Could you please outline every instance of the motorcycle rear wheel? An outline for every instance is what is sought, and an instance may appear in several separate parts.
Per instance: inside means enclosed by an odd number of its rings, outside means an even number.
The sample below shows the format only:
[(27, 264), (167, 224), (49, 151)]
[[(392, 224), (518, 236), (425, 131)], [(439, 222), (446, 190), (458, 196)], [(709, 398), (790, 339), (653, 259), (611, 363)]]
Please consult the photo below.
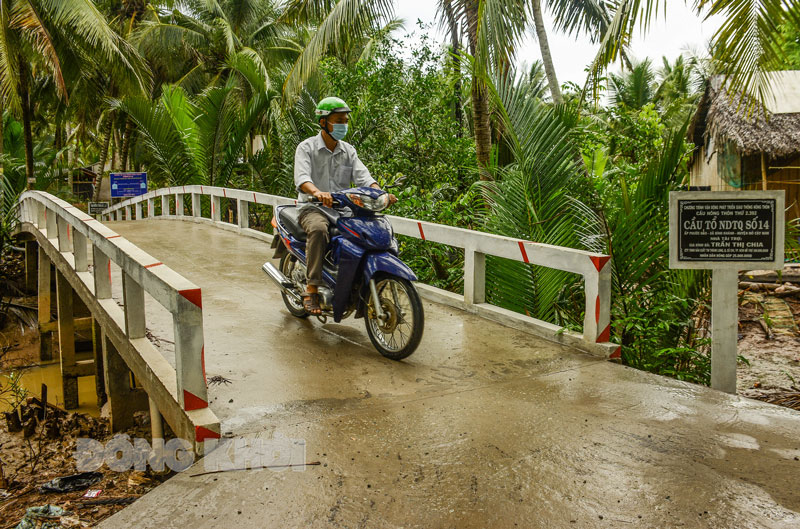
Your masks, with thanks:
[[(298, 267), (303, 267), (302, 263), (299, 263), (294, 255), (287, 253), (282, 257), (279, 265), (281, 273), (291, 280), (292, 280), (293, 271)], [(307, 318), (310, 314), (303, 308), (302, 301), (297, 302), (283, 291), (281, 295), (286, 306), (290, 313), (296, 317), (301, 318)]]
[(424, 328), (424, 313), (422, 303), (414, 285), (410, 281), (395, 277), (386, 277), (378, 281), (376, 285), (383, 311), (389, 317), (384, 321), (377, 318), (373, 300), (370, 296), (365, 317), (366, 330), (372, 343), (383, 356), (395, 360), (401, 360), (412, 354), (418, 346), (422, 337)]

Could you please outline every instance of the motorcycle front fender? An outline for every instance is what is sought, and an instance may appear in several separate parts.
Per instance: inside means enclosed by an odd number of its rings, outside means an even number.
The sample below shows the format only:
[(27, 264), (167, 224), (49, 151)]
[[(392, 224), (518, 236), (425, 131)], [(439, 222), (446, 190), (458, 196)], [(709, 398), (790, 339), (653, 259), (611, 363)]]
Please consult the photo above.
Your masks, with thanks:
[(381, 252), (370, 253), (365, 256), (363, 271), (365, 283), (368, 285), (370, 279), (373, 279), (376, 275), (381, 273), (394, 276), (411, 281), (417, 281), (417, 277), (411, 269), (400, 258), (393, 254), (387, 251)]

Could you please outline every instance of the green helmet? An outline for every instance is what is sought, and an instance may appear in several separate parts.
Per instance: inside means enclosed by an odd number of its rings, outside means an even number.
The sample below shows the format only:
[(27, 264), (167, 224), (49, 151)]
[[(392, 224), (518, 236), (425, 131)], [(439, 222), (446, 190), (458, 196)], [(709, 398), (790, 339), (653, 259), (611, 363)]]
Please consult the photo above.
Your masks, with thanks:
[(324, 117), (334, 113), (342, 112), (347, 113), (352, 111), (342, 99), (335, 97), (327, 97), (320, 101), (317, 105), (315, 112), (316, 116), (320, 117)]

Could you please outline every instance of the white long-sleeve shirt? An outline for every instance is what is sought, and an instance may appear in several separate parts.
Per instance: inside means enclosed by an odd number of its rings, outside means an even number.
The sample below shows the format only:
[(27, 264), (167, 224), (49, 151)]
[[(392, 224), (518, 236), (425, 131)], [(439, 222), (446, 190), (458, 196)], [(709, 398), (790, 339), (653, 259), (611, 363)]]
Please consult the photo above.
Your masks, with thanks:
[(294, 171), (294, 181), (298, 195), (298, 202), (307, 202), (311, 196), (302, 192), (299, 187), (306, 182), (311, 182), (322, 192), (333, 192), (354, 187), (367, 187), (376, 182), (365, 165), (360, 160), (353, 146), (343, 141), (338, 141), (333, 152), (327, 149), (321, 132), (317, 135), (309, 138), (300, 143), (296, 149)]

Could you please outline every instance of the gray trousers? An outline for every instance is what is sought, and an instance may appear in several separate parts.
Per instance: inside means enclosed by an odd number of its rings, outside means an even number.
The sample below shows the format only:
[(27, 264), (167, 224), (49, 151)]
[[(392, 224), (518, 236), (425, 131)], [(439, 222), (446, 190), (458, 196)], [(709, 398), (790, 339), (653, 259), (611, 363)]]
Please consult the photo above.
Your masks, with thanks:
[(329, 222), (326, 216), (314, 207), (307, 207), (302, 209), (299, 215), (298, 220), (306, 234), (306, 261), (308, 285), (325, 286), (325, 283), (322, 278), (322, 270), (323, 262), (330, 239), (329, 230)]

